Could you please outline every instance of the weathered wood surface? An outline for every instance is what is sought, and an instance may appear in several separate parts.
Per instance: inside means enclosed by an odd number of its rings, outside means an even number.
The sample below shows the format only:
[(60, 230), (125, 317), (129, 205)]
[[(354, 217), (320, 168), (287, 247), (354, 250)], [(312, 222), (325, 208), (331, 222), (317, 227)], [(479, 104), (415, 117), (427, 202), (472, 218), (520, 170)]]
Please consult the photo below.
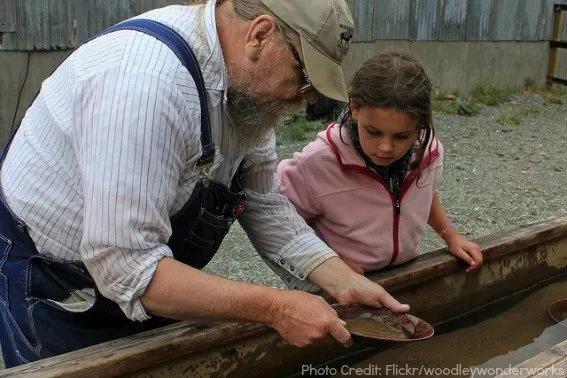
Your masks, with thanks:
[[(563, 7), (555, 6), (553, 16), (552, 37), (552, 41), (559, 41), (567, 39), (567, 37), (564, 37), (563, 31), (564, 23), (564, 12), (567, 12), (567, 9), (563, 9)], [(550, 47), (550, 54), (548, 66), (548, 80), (551, 78), (556, 78), (557, 74), (557, 64), (558, 60), (559, 52), (557, 47)], [(551, 87), (553, 81), (548, 81), (547, 86)]]
[[(189, 376), (194, 377), (273, 377), (296, 373), (303, 364), (318, 364), (362, 348), (358, 346), (347, 350), (337, 345), (322, 346), (300, 349), (288, 345), (274, 331), (263, 325), (226, 323), (206, 324), (184, 322), (98, 345), (0, 372), (0, 377), (107, 377), (127, 375), (145, 377)], [(567, 274), (567, 216), (558, 216), (510, 230), (500, 232), (476, 240), (484, 251), (485, 263), (480, 270), (464, 274), (465, 264), (441, 250), (426, 254), (405, 265), (368, 275), (372, 280), (382, 285), (399, 299), (412, 306), (411, 312), (433, 324), (437, 324), (482, 306), (494, 300), (520, 292), (547, 280)]]
[(496, 378), (520, 378), (543, 377), (559, 377), (563, 378), (567, 376), (567, 340), (562, 342), (539, 354), (509, 369), (509, 371), (505, 374), (498, 375)]

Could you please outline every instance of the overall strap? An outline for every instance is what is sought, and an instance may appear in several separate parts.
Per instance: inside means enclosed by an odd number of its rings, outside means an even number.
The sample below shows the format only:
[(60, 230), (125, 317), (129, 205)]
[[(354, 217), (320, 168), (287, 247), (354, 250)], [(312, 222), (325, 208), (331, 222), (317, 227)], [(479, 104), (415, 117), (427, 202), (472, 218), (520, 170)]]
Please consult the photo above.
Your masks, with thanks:
[(212, 141), (212, 137), (206, 92), (203, 77), (197, 60), (193, 52), (187, 43), (178, 33), (162, 23), (156, 21), (145, 19), (130, 19), (104, 30), (95, 37), (119, 30), (132, 30), (139, 31), (154, 37), (164, 43), (172, 50), (189, 72), (195, 82), (199, 96), (201, 112), (201, 142), (203, 151), (198, 163), (199, 166), (204, 165), (209, 165), (213, 162), (215, 150), (215, 146)]

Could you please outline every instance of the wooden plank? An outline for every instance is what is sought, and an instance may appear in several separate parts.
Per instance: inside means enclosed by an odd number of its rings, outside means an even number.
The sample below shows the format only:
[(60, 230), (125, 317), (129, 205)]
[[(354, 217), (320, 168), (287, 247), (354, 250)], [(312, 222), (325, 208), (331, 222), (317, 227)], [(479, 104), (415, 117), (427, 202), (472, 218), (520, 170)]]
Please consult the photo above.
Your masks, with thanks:
[(496, 378), (518, 378), (541, 377), (563, 377), (567, 376), (567, 340), (564, 341), (513, 367), (505, 374), (498, 375)]
[(539, 378), (548, 378), (552, 377), (563, 378), (567, 377), (567, 357), (564, 357), (562, 360), (555, 363), (551, 366), (546, 367), (545, 369), (541, 369), (539, 373), (533, 376)]
[[(475, 240), (483, 250), (485, 262), (498, 259), (511, 251), (516, 251), (527, 248), (567, 235), (567, 217), (552, 217), (545, 220), (532, 222), (520, 227), (510, 230), (498, 232)], [(410, 285), (417, 281), (423, 281), (437, 278), (458, 270), (465, 266), (463, 262), (447, 254), (444, 249), (436, 252), (432, 252), (399, 267), (384, 270), (369, 274), (369, 278), (383, 286), (388, 290), (393, 291), (401, 289)], [(391, 274), (393, 269), (397, 274)]]
[(533, 377), (543, 378), (554, 377), (563, 378), (567, 377), (567, 358), (562, 358), (564, 359), (546, 368), (540, 373), (539, 373)]
[(552, 32), (552, 40), (558, 41), (563, 39), (564, 19), (564, 12), (567, 12), (566, 11), (556, 6), (554, 9), (553, 25)]
[[(563, 35), (564, 17), (564, 12), (562, 8), (555, 5), (554, 10), (552, 36), (552, 41), (560, 41)], [(548, 77), (553, 78), (557, 77), (557, 71), (558, 51), (556, 47), (550, 47), (550, 54), (548, 66)], [(548, 88), (552, 86), (553, 82), (549, 79), (547, 83)]]
[[(233, 377), (261, 377), (294, 373), (302, 363), (323, 363), (348, 351), (337, 345), (300, 349), (288, 345), (274, 331), (263, 325), (228, 323), (207, 324), (182, 322), (174, 325), (42, 360), (0, 372), (0, 377), (52, 377), (115, 376), (138, 372), (144, 376), (203, 375), (215, 375), (229, 371)], [(412, 312), (432, 323), (436, 324), (500, 298), (528, 288), (552, 277), (567, 274), (567, 216), (560, 216), (529, 224), (512, 230), (500, 232), (477, 240), (485, 255), (485, 264), (480, 270), (465, 274), (463, 265), (443, 250), (423, 255), (410, 263), (394, 269), (369, 275), (370, 279), (381, 284), (398, 298), (412, 304)]]
[(554, 49), (555, 48), (567, 48), (567, 40), (563, 41), (557, 41), (553, 40), (551, 41), (550, 42), (550, 48)]
[(106, 377), (116, 376), (137, 369), (134, 367), (155, 365), (168, 360), (197, 351), (207, 350), (211, 345), (216, 345), (220, 339), (230, 343), (234, 340), (245, 340), (249, 336), (267, 332), (268, 328), (260, 324), (242, 323), (225, 323), (204, 325), (194, 321), (192, 322), (181, 322), (165, 327), (141, 333), (133, 336), (111, 341), (59, 356), (42, 360), (16, 368), (0, 371), (0, 377), (11, 376), (42, 377), (91, 377), (95, 376)]
[(553, 83), (564, 85), (567, 86), (567, 79), (565, 79), (553, 77), (548, 76), (547, 79), (547, 83), (550, 87)]

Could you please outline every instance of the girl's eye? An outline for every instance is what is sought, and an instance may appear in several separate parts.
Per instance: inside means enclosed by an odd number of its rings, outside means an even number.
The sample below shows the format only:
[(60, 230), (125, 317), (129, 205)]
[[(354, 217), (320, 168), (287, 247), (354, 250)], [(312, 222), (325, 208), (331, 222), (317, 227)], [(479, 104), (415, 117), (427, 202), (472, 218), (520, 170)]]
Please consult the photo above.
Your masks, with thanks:
[(407, 134), (397, 134), (396, 133), (395, 138), (399, 140), (404, 140), (409, 138), (409, 135)]
[(382, 133), (380, 130), (372, 129), (368, 129), (367, 127), (367, 131), (370, 135), (374, 136), (378, 136), (383, 134)]

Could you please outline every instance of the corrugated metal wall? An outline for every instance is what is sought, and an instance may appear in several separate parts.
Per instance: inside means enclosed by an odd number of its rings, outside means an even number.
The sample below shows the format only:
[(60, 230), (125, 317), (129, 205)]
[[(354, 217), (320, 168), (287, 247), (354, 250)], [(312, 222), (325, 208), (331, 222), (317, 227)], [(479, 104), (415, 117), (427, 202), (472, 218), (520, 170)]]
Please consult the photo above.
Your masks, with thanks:
[[(355, 42), (366, 42), (378, 40), (454, 41), (538, 41), (550, 39), (554, 3), (567, 4), (567, 0), (348, 0), (356, 23)], [(150, 9), (172, 4), (180, 4), (189, 2), (185, 0), (0, 0), (0, 50), (13, 50), (20, 51), (68, 49), (106, 27)], [(567, 19), (565, 29), (567, 34)]]
[[(373, 18), (373, 22), (374, 31), (369, 34), (372, 40), (378, 40), (383, 38), (383, 36), (387, 36), (391, 39), (398, 39), (405, 40), (409, 39), (410, 12), (411, 0), (382, 0), (378, 2), (365, 0), (370, 3), (378, 3), (377, 8), (374, 12)], [(355, 35), (361, 28), (361, 21), (355, 18), (356, 22)], [(354, 5), (352, 10), (355, 10)]]
[(437, 39), (442, 40), (466, 40), (466, 33), (468, 2), (460, 0), (445, 0), (440, 7), (438, 34)]
[[(352, 0), (350, 4), (356, 24), (354, 42), (365, 42), (379, 40), (451, 41), (541, 41), (550, 39), (554, 3), (567, 4), (567, 0)], [(567, 34), (567, 16), (565, 28)]]
[(437, 25), (439, 9), (439, 0), (412, 0), (410, 7), (410, 23), (409, 27), (410, 33), (410, 40), (428, 41), (437, 40), (437, 32), (438, 30)]
[(106, 27), (148, 10), (172, 4), (179, 4), (188, 3), (189, 0), (33, 0), (0, 0), (0, 12), (4, 9), (2, 4), (15, 3), (15, 9), (0, 15), (0, 22), (12, 21), (16, 26), (15, 31), (2, 33), (0, 28), (0, 50), (30, 51), (37, 50), (49, 50), (68, 49), (73, 47), (79, 42), (83, 41)]

